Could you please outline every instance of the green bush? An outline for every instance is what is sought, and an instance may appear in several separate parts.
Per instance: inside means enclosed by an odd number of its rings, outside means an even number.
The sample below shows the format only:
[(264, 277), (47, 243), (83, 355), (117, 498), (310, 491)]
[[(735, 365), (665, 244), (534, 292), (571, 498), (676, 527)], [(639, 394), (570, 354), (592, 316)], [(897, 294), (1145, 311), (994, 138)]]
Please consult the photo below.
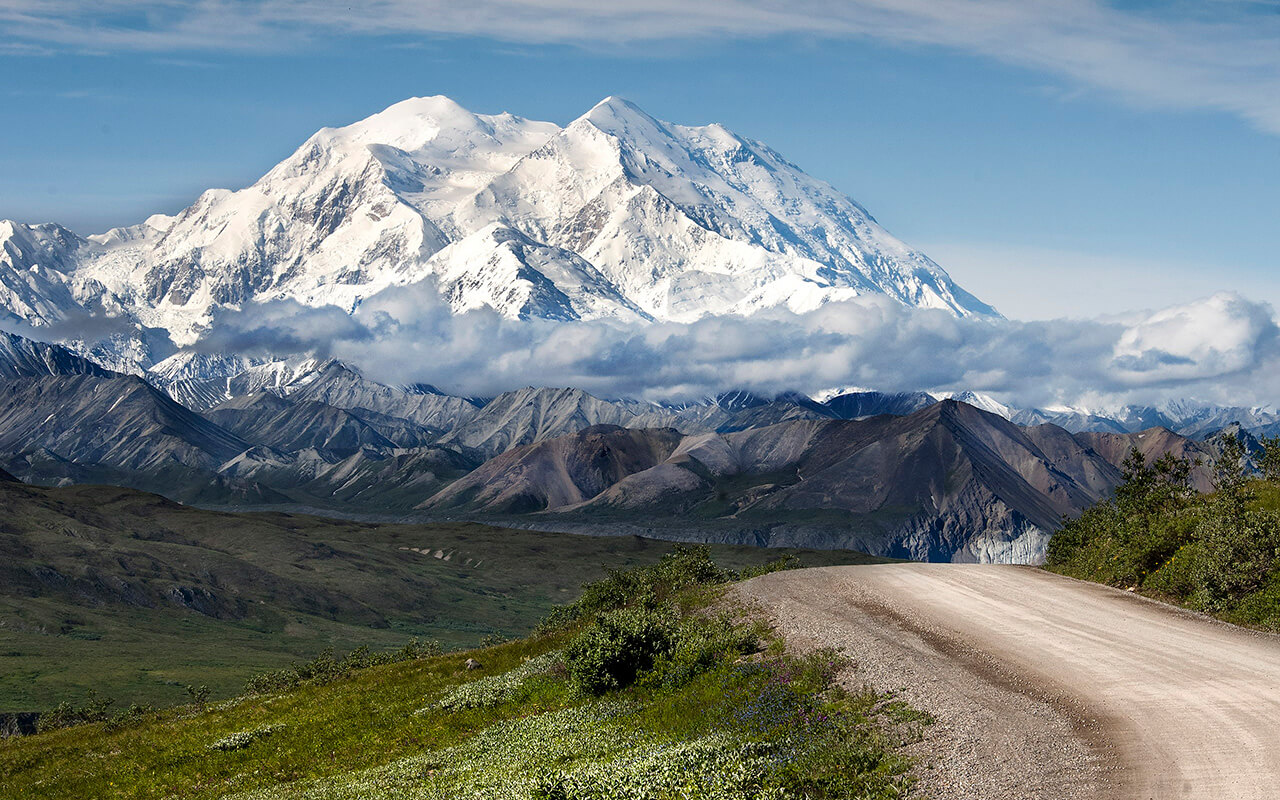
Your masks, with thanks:
[(579, 599), (572, 604), (557, 607), (538, 627), (537, 634), (545, 634), (562, 629), (600, 612), (627, 606), (645, 596), (661, 601), (675, 596), (690, 587), (717, 585), (802, 566), (796, 556), (788, 554), (758, 567), (748, 568), (739, 573), (715, 565), (709, 546), (677, 544), (655, 564), (626, 570), (608, 569), (603, 579), (584, 585)]
[(366, 645), (354, 650), (341, 659), (336, 659), (333, 653), (325, 653), (310, 661), (297, 663), (289, 667), (262, 673), (252, 677), (246, 684), (246, 691), (250, 694), (262, 694), (286, 691), (305, 684), (320, 685), (348, 676), (356, 671), (382, 665), (436, 656), (443, 652), (438, 642), (430, 641), (424, 643), (414, 639), (398, 650), (373, 653)]
[(1280, 486), (1274, 469), (1261, 480), (1249, 476), (1239, 441), (1229, 437), (1215, 466), (1215, 492), (1197, 497), (1185, 491), (1189, 463), (1166, 455), (1149, 466), (1136, 451), (1125, 461), (1124, 482), (1117, 488), (1115, 497), (1087, 509), (1078, 519), (1067, 521), (1050, 541), (1046, 567), (1064, 574), (1144, 591), (1195, 608), (1264, 627), (1280, 628), (1280, 602), (1272, 602), (1271, 587), (1280, 586)]
[(109, 721), (108, 709), (115, 703), (114, 699), (99, 697), (94, 690), (89, 690), (84, 704), (79, 706), (66, 702), (61, 703), (52, 710), (41, 714), (37, 720), (37, 732), (44, 732), (84, 724)]
[(658, 659), (669, 653), (673, 647), (676, 632), (671, 620), (677, 616), (672, 610), (649, 601), (638, 605), (603, 613), (588, 627), (570, 642), (565, 652), (565, 663), (574, 686), (583, 693), (597, 696), (609, 691), (624, 688), (634, 683), (640, 674), (653, 668)]
[(1246, 510), (1235, 511), (1229, 508), (1208, 517), (1197, 530), (1202, 555), (1195, 570), (1196, 597), (1199, 605), (1210, 610), (1221, 611), (1230, 608), (1249, 594), (1258, 590), (1276, 568), (1280, 554), (1280, 514), (1270, 511)]
[(727, 616), (707, 617), (700, 615), (691, 615), (682, 620), (675, 630), (668, 647), (656, 660), (651, 671), (642, 677), (643, 684), (674, 688), (684, 685), (698, 675), (711, 669), (717, 665), (760, 650), (762, 633), (760, 627), (737, 624)]
[(1185, 545), (1173, 554), (1168, 560), (1149, 576), (1144, 587), (1160, 595), (1173, 598), (1191, 598), (1196, 591), (1198, 566), (1204, 557), (1203, 546), (1200, 542), (1192, 542)]

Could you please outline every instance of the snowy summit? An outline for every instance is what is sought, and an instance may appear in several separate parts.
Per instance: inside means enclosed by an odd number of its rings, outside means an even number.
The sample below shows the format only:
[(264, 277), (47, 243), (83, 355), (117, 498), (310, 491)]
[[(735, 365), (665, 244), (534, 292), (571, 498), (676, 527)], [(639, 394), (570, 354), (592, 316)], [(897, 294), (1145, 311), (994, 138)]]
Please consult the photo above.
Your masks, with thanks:
[(761, 144), (716, 125), (688, 127), (658, 121), (627, 101), (610, 97), (565, 127), (504, 114), (478, 116), (444, 96), (408, 99), (346, 128), (322, 129), (252, 186), (238, 191), (211, 190), (174, 217), (157, 215), (140, 224), (83, 239), (59, 227), (0, 223), (0, 313), (42, 326), (79, 312), (117, 317), (165, 333), (179, 347), (198, 341), (218, 308), (287, 297), (309, 306), (335, 305), (351, 311), (374, 293), (431, 280), (456, 312), (488, 306), (509, 317), (690, 321), (708, 315), (747, 314), (782, 306), (801, 311), (866, 293), (885, 295), (910, 306), (943, 309), (960, 316), (997, 314), (953, 282), (940, 266), (889, 234), (858, 204)]

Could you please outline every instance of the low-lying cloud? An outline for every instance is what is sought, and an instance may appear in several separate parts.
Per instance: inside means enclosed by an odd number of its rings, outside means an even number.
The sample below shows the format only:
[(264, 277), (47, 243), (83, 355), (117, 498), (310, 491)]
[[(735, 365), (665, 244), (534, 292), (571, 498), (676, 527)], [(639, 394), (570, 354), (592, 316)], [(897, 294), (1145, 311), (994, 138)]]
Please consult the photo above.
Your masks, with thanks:
[(393, 384), (424, 382), (463, 395), (491, 395), (525, 385), (578, 387), (601, 396), (671, 400), (704, 397), (727, 389), (818, 392), (832, 387), (857, 386), (888, 390), (972, 390), (990, 393), (1018, 405), (1153, 403), (1166, 398), (1188, 398), (1227, 404), (1271, 404), (1280, 394), (1280, 329), (1272, 307), (1227, 292), (1184, 305), (1119, 318), (1030, 322), (956, 318), (947, 312), (906, 308), (886, 298), (870, 296), (828, 305), (802, 315), (780, 309), (751, 317), (715, 317), (688, 323), (621, 324), (608, 320), (565, 323), (534, 319), (513, 321), (486, 309), (454, 314), (430, 283), (386, 291), (369, 299), (350, 317), (335, 308), (309, 308), (292, 301), (275, 301), (221, 314), (199, 349), (267, 356), (310, 354), (336, 357), (360, 367), (370, 378)]

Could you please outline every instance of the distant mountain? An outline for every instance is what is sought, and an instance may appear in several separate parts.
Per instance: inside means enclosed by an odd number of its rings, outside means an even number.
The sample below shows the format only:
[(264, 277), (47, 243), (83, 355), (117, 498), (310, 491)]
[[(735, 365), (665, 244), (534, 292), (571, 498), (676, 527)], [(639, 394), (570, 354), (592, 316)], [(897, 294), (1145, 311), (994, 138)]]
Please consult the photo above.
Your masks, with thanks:
[(492, 513), (524, 513), (573, 506), (591, 499), (627, 477), (653, 468), (669, 459), (684, 437), (675, 429), (629, 429), (614, 425), (594, 425), (572, 434), (512, 449), (492, 459), (466, 477), (439, 493), (424, 505), (429, 509), (462, 509)]
[[(743, 431), (795, 419), (861, 419), (882, 414), (904, 416), (939, 402), (944, 397), (923, 392), (888, 393), (872, 391), (843, 392), (820, 402), (793, 391), (770, 397), (739, 391), (677, 404), (659, 404), (625, 399), (605, 400), (576, 389), (526, 387), (486, 401), (452, 396), (428, 386), (393, 387), (364, 378), (354, 367), (340, 362), (300, 359), (244, 365), (243, 361), (220, 359), (216, 363), (244, 369), (237, 374), (200, 381), (172, 380), (173, 372), (190, 373), (191, 368), (168, 369), (182, 354), (154, 367), (149, 377), (180, 400), (182, 391), (194, 391), (193, 408), (201, 409), (263, 389), (283, 397), (312, 400), (348, 410), (377, 427), (395, 442), (411, 447), (438, 441), (495, 455), (513, 446), (540, 441), (602, 423), (632, 427), (674, 427), (685, 433)], [(950, 398), (997, 414), (1025, 427), (1050, 423), (1074, 432), (1099, 432), (1127, 434), (1162, 426), (1189, 438), (1202, 439), (1236, 422), (1258, 435), (1280, 430), (1280, 415), (1267, 409), (1214, 406), (1188, 403), (1168, 404), (1162, 408), (1133, 406), (1112, 410), (1014, 408), (980, 393), (960, 392)], [(408, 425), (398, 436), (387, 433), (394, 419)], [(436, 437), (412, 435), (423, 429), (439, 433)]]
[(1189, 454), (1203, 454), (1201, 446), (1168, 432), (1135, 434), (1131, 441), (1102, 434), (1075, 436), (1051, 424), (1023, 429), (1001, 417), (949, 399), (904, 416), (881, 415), (862, 420), (804, 419), (731, 433), (684, 435), (673, 429), (636, 430), (604, 425), (507, 451), (424, 502), (423, 509), (505, 517), (518, 514), (545, 524), (607, 525), (622, 523), (653, 532), (775, 545), (802, 542), (821, 547), (855, 547), (872, 553), (928, 560), (1035, 562), (1063, 515), (1072, 515), (1107, 495), (1120, 479), (1115, 455), (1125, 444)]
[(73, 295), (65, 276), (76, 269), (80, 252), (89, 243), (65, 228), (52, 224), (28, 225), (0, 219), (0, 319), (6, 318), (36, 325), (50, 325), (85, 310)]
[(483, 404), (475, 399), (448, 395), (423, 384), (407, 386), (388, 386), (368, 379), (349, 366), (333, 360), (322, 364), (283, 389), (283, 395), (294, 399), (318, 402), (349, 410), (367, 420), (373, 415), (405, 420), (419, 427), (445, 432), (451, 431), (472, 418)]
[(0, 330), (0, 378), (7, 379), (78, 375), (94, 375), (100, 377), (110, 377), (112, 373), (61, 346), (46, 344)]
[(1190, 438), (1202, 439), (1238, 422), (1244, 430), (1264, 433), (1273, 426), (1280, 425), (1280, 413), (1268, 408), (1235, 407), (1183, 401), (1167, 403), (1159, 407), (1131, 405), (1116, 409), (1093, 410), (1085, 409), (1029, 409), (1016, 411), (1012, 417), (1015, 422), (1024, 425), (1050, 423), (1075, 431), (1130, 433), (1162, 426)]
[[(1134, 446), (1152, 459), (1167, 451), (1193, 459), (1196, 488), (1211, 488), (1209, 465), (1222, 449), (1222, 432), (1199, 442), (1165, 428), (1071, 432), (1054, 424), (1015, 425), (1025, 413), (977, 395), (965, 395), (999, 413), (919, 393), (848, 392), (821, 402), (795, 392), (768, 397), (739, 392), (677, 405), (597, 397), (573, 388), (526, 387), (485, 401), (450, 396), (426, 385), (395, 387), (372, 381), (342, 362), (299, 359), (269, 362), (184, 353), (153, 366), (149, 378), (169, 390), (218, 401), (198, 414), (141, 379), (105, 370), (64, 348), (0, 334), (0, 464), (7, 473), (37, 484), (116, 483), (156, 491), (184, 501), (218, 505), (301, 505), (364, 514), (422, 510), (431, 514), (535, 517), (539, 524), (630, 527), (664, 536), (859, 549), (887, 555), (946, 560), (1035, 560), (1060, 519), (1107, 495), (1119, 478), (1119, 466)], [(1187, 407), (1181, 418), (1202, 425), (1215, 419), (1213, 412)], [(1251, 443), (1246, 427), (1227, 426)], [(1137, 409), (1127, 422), (1147, 418)]]
[(1161, 427), (1133, 433), (1118, 434), (1097, 432), (1080, 432), (1074, 437), (1118, 468), (1135, 448), (1150, 462), (1166, 453), (1200, 463), (1192, 472), (1194, 487), (1202, 492), (1212, 490), (1212, 463), (1215, 453), (1213, 448)]
[(529, 387), (499, 395), (442, 439), (442, 443), (463, 445), (493, 455), (505, 452), (514, 447), (573, 433), (594, 425), (604, 424), (637, 427), (637, 421), (651, 417), (666, 420), (676, 419), (676, 413), (654, 405), (637, 402), (614, 402), (603, 400), (577, 389)]
[[(565, 127), (503, 115), (476, 115), (443, 96), (409, 99), (350, 126), (322, 129), (250, 187), (238, 191), (210, 190), (176, 216), (156, 215), (137, 225), (83, 238), (57, 226), (0, 222), (0, 314), (43, 326), (83, 313), (120, 317), (135, 327), (104, 360), (135, 359), (134, 373), (171, 355), (148, 338), (146, 330), (166, 331), (173, 344), (189, 346), (209, 327), (215, 311), (255, 300), (288, 299), (352, 311), (365, 299), (385, 289), (432, 282), (453, 311), (490, 307), (511, 318), (658, 320), (691, 320), (710, 315), (747, 314), (782, 306), (801, 311), (857, 295), (884, 295), (910, 306), (944, 309), (960, 316), (997, 314), (954, 282), (940, 266), (888, 234), (862, 207), (762, 144), (715, 125), (690, 127), (661, 122), (624, 100), (610, 97)], [(228, 377), (186, 375), (173, 381)]]
[(347, 411), (321, 403), (306, 401), (290, 401), (263, 390), (246, 397), (229, 400), (205, 412), (203, 416), (243, 438), (285, 452), (294, 452), (306, 449), (324, 450), (346, 457), (366, 447), (391, 449), (397, 445), (373, 427)]
[(889, 394), (871, 391), (863, 391), (840, 394), (825, 401), (825, 405), (840, 419), (860, 419), (885, 414), (903, 416), (939, 402), (933, 396), (923, 392), (897, 393)]
[(73, 461), (139, 471), (159, 470), (181, 466), (211, 469), (248, 448), (248, 444), (222, 428), (184, 408), (135, 376), (63, 375), (0, 382), (0, 452), (18, 452), (41, 447)]

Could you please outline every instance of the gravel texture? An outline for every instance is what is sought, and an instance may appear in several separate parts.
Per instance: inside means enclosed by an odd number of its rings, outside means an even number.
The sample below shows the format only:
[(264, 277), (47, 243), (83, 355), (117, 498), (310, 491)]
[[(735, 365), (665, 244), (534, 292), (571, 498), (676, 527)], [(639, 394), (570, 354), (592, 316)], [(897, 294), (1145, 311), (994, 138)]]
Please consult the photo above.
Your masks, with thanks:
[(961, 565), (898, 564), (802, 570), (772, 574), (742, 584), (736, 591), (767, 614), (790, 643), (799, 648), (837, 647), (854, 661), (844, 681), (892, 692), (938, 720), (910, 750), (919, 761), (920, 797), (974, 800), (1027, 800), (1031, 798), (1227, 798), (1241, 800), (1280, 798), (1280, 638), (1250, 632), (1109, 588), (1063, 578), (1032, 568)]

